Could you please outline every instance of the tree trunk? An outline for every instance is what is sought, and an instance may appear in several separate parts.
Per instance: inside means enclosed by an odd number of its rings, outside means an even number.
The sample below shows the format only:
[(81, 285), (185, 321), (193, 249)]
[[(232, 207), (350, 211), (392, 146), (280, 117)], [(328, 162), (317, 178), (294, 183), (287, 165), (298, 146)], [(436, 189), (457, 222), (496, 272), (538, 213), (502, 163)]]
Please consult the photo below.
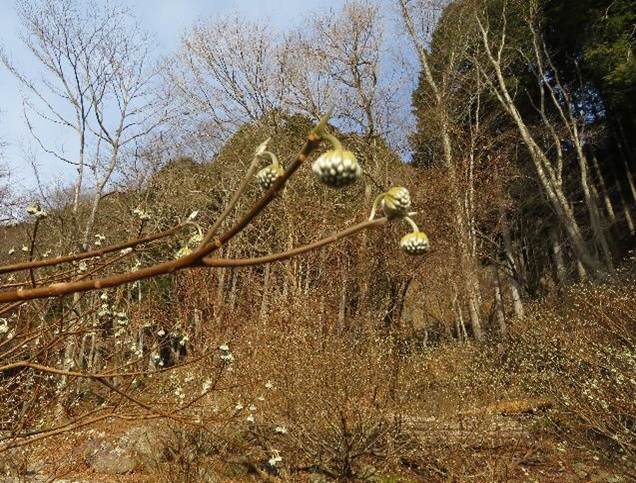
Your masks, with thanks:
[(506, 323), (505, 310), (503, 296), (501, 286), (501, 282), (498, 267), (495, 265), (492, 266), (493, 274), (493, 279), (495, 298), (495, 304), (496, 316), (499, 329), (500, 333), (504, 334), (506, 331)]
[(567, 273), (563, 255), (562, 247), (557, 230), (553, 228), (549, 230), (550, 236), (551, 246), (555, 264), (555, 272), (557, 281), (559, 285), (563, 285), (566, 281), (567, 277)]
[(516, 317), (524, 317), (524, 309), (521, 297), (521, 285), (520, 281), (521, 277), (521, 268), (514, 253), (510, 231), (507, 219), (504, 214), (503, 219), (502, 231), (504, 242), (504, 252), (506, 257), (506, 261), (508, 278), (510, 284), (511, 296), (513, 304), (513, 310)]
[(579, 153), (579, 163), (581, 171), (581, 186), (583, 190), (590, 220), (590, 224), (594, 235), (594, 240), (601, 248), (607, 269), (611, 272), (615, 271), (611, 253), (608, 242), (603, 230), (601, 217), (598, 208), (595, 197), (594, 197), (590, 188), (590, 181), (588, 173), (588, 162), (586, 157), (581, 150)]
[(269, 304), (269, 299), (270, 271), (271, 264), (266, 264), (264, 269), (263, 286), (260, 309), (259, 312), (259, 320), (264, 320), (266, 317)]
[(608, 193), (607, 187), (596, 156), (593, 150), (591, 154), (592, 163), (595, 173), (600, 189), (599, 197), (602, 198), (604, 203), (607, 214), (612, 224), (616, 224), (616, 217), (611, 200)]
[[(576, 256), (589, 274), (594, 277), (601, 277), (604, 272), (602, 263), (590, 252), (561, 185), (560, 160), (557, 160), (556, 168), (535, 140), (517, 108), (508, 88), (502, 69), (500, 58), (495, 58), (491, 50), (487, 32), (479, 21), (484, 48), (496, 77), (496, 83), (491, 84), (494, 93), (503, 107), (511, 117), (516, 125), (523, 141), (526, 146), (542, 186), (557, 217), (571, 241)], [(587, 177), (587, 171), (583, 175)]]
[(458, 268), (457, 273), (463, 274), (463, 282), (466, 292), (473, 332), (476, 338), (481, 339), (482, 335), (481, 322), (480, 286), (474, 270), (477, 265), (474, 252), (471, 248), (471, 219), (464, 203), (466, 193), (462, 192), (463, 187), (457, 173), (458, 164), (453, 155), (451, 135), (452, 130), (449, 118), (449, 108), (440, 89), (446, 87), (442, 84), (438, 84), (434, 78), (429, 61), (429, 55), (424, 42), (418, 36), (409, 8), (407, 0), (400, 0), (401, 13), (404, 24), (418, 53), (423, 76), (431, 90), (435, 107), (435, 111), (439, 119), (439, 128), (442, 142), (444, 166), (447, 170), (452, 191), (449, 195), (452, 205), (455, 232), (459, 241), (457, 248), (458, 252), (455, 258)]

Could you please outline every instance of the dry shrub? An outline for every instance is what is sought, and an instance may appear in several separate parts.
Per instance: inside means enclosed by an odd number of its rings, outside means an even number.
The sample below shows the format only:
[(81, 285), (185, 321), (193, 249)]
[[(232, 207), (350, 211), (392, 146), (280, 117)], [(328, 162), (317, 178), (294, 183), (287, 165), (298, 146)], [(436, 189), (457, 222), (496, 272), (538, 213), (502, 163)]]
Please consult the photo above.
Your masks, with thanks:
[(202, 430), (179, 426), (173, 423), (168, 423), (165, 428), (159, 444), (155, 443), (157, 452), (149, 454), (153, 456), (145, 459), (146, 469), (158, 483), (190, 483), (216, 481), (216, 472), (211, 459), (219, 453), (219, 448), (210, 434)]
[(510, 371), (522, 375), (528, 391), (541, 396), (549, 396), (560, 405), (551, 422), (559, 434), (569, 436), (579, 445), (599, 450), (616, 462), (633, 463), (636, 459), (636, 311), (635, 296), (636, 282), (633, 274), (624, 272), (618, 280), (598, 285), (583, 284), (572, 287), (553, 300), (536, 306), (528, 317), (513, 327), (513, 337), (504, 362)]
[(409, 442), (403, 431), (403, 404), (410, 393), (400, 374), (399, 355), (391, 338), (379, 338), (366, 335), (339, 332), (328, 322), (324, 325), (311, 320), (310, 311), (261, 322), (242, 334), (240, 346), (254, 348), (237, 359), (244, 359), (241, 371), (249, 372), (260, 382), (252, 390), (244, 405), (253, 414), (247, 424), (247, 438), (262, 449), (268, 460), (263, 467), (274, 473), (312, 473), (339, 480), (362, 479), (392, 471)]

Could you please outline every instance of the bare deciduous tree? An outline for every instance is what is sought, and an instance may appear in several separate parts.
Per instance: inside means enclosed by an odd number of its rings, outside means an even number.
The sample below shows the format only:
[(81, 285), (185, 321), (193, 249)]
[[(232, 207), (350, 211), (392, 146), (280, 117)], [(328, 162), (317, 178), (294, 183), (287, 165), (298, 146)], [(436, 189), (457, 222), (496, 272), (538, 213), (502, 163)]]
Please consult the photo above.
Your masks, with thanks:
[(382, 121), (380, 73), (381, 62), (385, 52), (383, 45), (384, 35), (381, 16), (377, 5), (351, 1), (344, 5), (341, 12), (328, 12), (314, 18), (310, 30), (303, 36), (297, 47), (302, 55), (297, 56), (305, 61), (304, 72), (313, 72), (315, 79), (325, 79), (329, 85), (330, 102), (335, 103), (343, 108), (338, 114), (340, 119), (348, 130), (361, 133), (363, 136), (372, 137), (382, 132), (378, 124)]
[[(41, 66), (41, 78), (32, 79), (22, 72), (4, 50), (1, 60), (26, 90), (24, 115), (33, 136), (46, 154), (73, 167), (77, 171), (73, 188), (72, 211), (75, 217), (77, 244), (87, 249), (99, 204), (127, 149), (154, 130), (163, 122), (168, 114), (162, 102), (155, 94), (156, 67), (151, 64), (148, 58), (149, 39), (136, 26), (130, 14), (125, 8), (111, 4), (82, 6), (74, 0), (42, 0), (37, 2), (19, 1), (18, 13), (22, 29), (22, 41)], [(69, 150), (58, 147), (43, 130), (58, 127), (61, 134), (72, 133), (74, 148)], [(82, 194), (87, 190), (93, 199), (87, 220), (78, 220)]]
[(263, 122), (275, 115), (281, 107), (286, 85), (286, 76), (281, 67), (279, 59), (277, 34), (265, 25), (248, 22), (235, 15), (229, 18), (200, 23), (183, 37), (180, 51), (167, 67), (166, 81), (175, 91), (187, 108), (197, 113), (195, 121), (209, 123), (219, 137), (216, 141), (221, 143), (241, 126), (249, 122)]

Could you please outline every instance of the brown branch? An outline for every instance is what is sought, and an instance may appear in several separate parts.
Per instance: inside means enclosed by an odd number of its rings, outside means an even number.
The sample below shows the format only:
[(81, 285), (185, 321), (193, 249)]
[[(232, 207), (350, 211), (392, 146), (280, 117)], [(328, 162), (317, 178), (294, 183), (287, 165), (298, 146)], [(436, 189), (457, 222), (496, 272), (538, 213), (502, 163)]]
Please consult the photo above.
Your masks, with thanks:
[(80, 260), (90, 258), (99, 257), (112, 252), (128, 248), (133, 248), (141, 244), (146, 243), (169, 236), (177, 232), (186, 226), (186, 223), (182, 223), (171, 228), (148, 236), (119, 244), (106, 247), (97, 250), (60, 257), (52, 259), (23, 262), (11, 265), (0, 266), (0, 274), (13, 272), (30, 269), (56, 265)]
[(293, 162), (273, 184), (270, 188), (243, 218), (211, 244), (208, 244), (212, 236), (211, 234), (212, 230), (207, 234), (202, 245), (192, 254), (197, 254), (196, 260), (200, 260), (218, 249), (239, 233), (271, 202), (287, 181), (300, 167), (311, 153), (318, 147), (321, 141), (321, 137), (331, 113), (330, 111), (312, 131), (308, 136), (305, 144)]
[(87, 426), (112, 417), (119, 417), (113, 412), (109, 412), (105, 414), (87, 419), (82, 419), (89, 415), (97, 413), (104, 410), (101, 407), (80, 417), (68, 422), (49, 429), (38, 430), (37, 433), (27, 434), (23, 436), (17, 435), (11, 435), (11, 442), (0, 444), (0, 454), (7, 450), (33, 444), (33, 443), (56, 435), (61, 434)]
[(378, 227), (388, 222), (388, 217), (372, 220), (368, 220), (350, 227), (346, 229), (327, 237), (309, 244), (286, 251), (255, 258), (235, 259), (220, 259), (209, 257), (204, 258), (202, 261), (205, 266), (214, 267), (240, 267), (264, 264), (287, 259), (316, 249), (335, 242), (344, 237), (349, 236), (363, 230)]
[(275, 182), (272, 186), (258, 201), (235, 225), (225, 232), (210, 245), (199, 247), (193, 254), (197, 255), (196, 260), (199, 260), (215, 251), (230, 240), (248, 226), (252, 221), (275, 197), (282, 188), (287, 180), (300, 168), (311, 152), (317, 148), (321, 140), (320, 136), (313, 131), (308, 137), (306, 142), (301, 151), (293, 162)]
[[(123, 372), (120, 370), (117, 372), (111, 371), (96, 373), (80, 372), (62, 369), (57, 368), (25, 360), (3, 365), (0, 365), (0, 373), (14, 369), (24, 369), (29, 368), (41, 372), (62, 376), (89, 379), (112, 378), (119, 378), (123, 379), (141, 376), (150, 376), (172, 371), (195, 365), (206, 359), (213, 357), (215, 351), (209, 351), (199, 356), (189, 359), (185, 362), (168, 367), (152, 370)], [(40, 334), (36, 332), (34, 336), (22, 341), (19, 348), (23, 345), (37, 337)], [(6, 352), (1, 355), (6, 359), (10, 352)], [(58, 341), (52, 341), (48, 346), (52, 346)], [(64, 336), (73, 335), (73, 333), (65, 333)]]
[[(0, 372), (10, 370), (16, 368), (29, 368), (37, 371), (71, 377), (81, 378), (93, 380), (100, 383), (121, 396), (125, 399), (155, 415), (181, 422), (189, 422), (183, 418), (173, 413), (169, 413), (149, 405), (129, 394), (125, 391), (119, 389), (107, 380), (110, 378), (116, 377), (116, 375), (94, 374), (71, 371), (59, 369), (30, 362), (24, 361), (4, 366), (0, 368)], [(121, 376), (126, 374), (117, 374)]]
[(208, 244), (222, 223), (230, 214), (247, 188), (247, 187), (252, 180), (258, 164), (261, 155), (261, 151), (266, 148), (269, 139), (259, 146), (249, 167), (237, 190), (232, 197), (230, 201), (221, 214), (209, 229), (201, 243), (200, 246), (204, 246)]
[[(40, 217), (36, 217), (32, 235), (29, 253), (29, 262), (32, 262), (35, 249), (36, 241), (37, 234), (40, 221)], [(36, 287), (36, 283), (34, 270), (32, 267), (29, 271), (31, 285), (34, 289)]]
[(119, 389), (104, 378), (93, 378), (98, 382), (102, 384), (112, 391), (117, 393), (125, 399), (148, 411), (152, 414), (161, 416), (165, 418), (184, 423), (191, 423), (182, 416), (179, 416), (173, 413), (169, 413), (157, 408), (155, 408), (132, 396), (125, 391)]

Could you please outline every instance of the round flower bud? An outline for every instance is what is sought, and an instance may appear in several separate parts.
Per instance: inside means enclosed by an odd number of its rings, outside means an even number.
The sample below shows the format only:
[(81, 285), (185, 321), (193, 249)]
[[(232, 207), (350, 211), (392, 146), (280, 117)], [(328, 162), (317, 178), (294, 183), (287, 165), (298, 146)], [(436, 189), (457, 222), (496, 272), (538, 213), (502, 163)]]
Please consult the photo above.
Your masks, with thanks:
[(424, 233), (416, 231), (408, 234), (403, 237), (400, 242), (400, 246), (402, 250), (406, 253), (410, 255), (420, 255), (428, 251), (430, 247), (429, 241), (427, 235)]
[(389, 218), (393, 218), (406, 215), (411, 206), (411, 200), (410, 195), (407, 189), (403, 187), (393, 187), (386, 193), (382, 199), (382, 205), (385, 215)]
[(270, 164), (270, 165), (260, 170), (256, 175), (258, 181), (263, 190), (268, 190), (280, 176), (284, 173), (284, 169), (280, 165), (276, 164)]
[(324, 153), (313, 163), (312, 169), (319, 177), (322, 182), (331, 187), (341, 187), (350, 184), (362, 175), (362, 170), (357, 161), (353, 153), (350, 151), (336, 149)]

